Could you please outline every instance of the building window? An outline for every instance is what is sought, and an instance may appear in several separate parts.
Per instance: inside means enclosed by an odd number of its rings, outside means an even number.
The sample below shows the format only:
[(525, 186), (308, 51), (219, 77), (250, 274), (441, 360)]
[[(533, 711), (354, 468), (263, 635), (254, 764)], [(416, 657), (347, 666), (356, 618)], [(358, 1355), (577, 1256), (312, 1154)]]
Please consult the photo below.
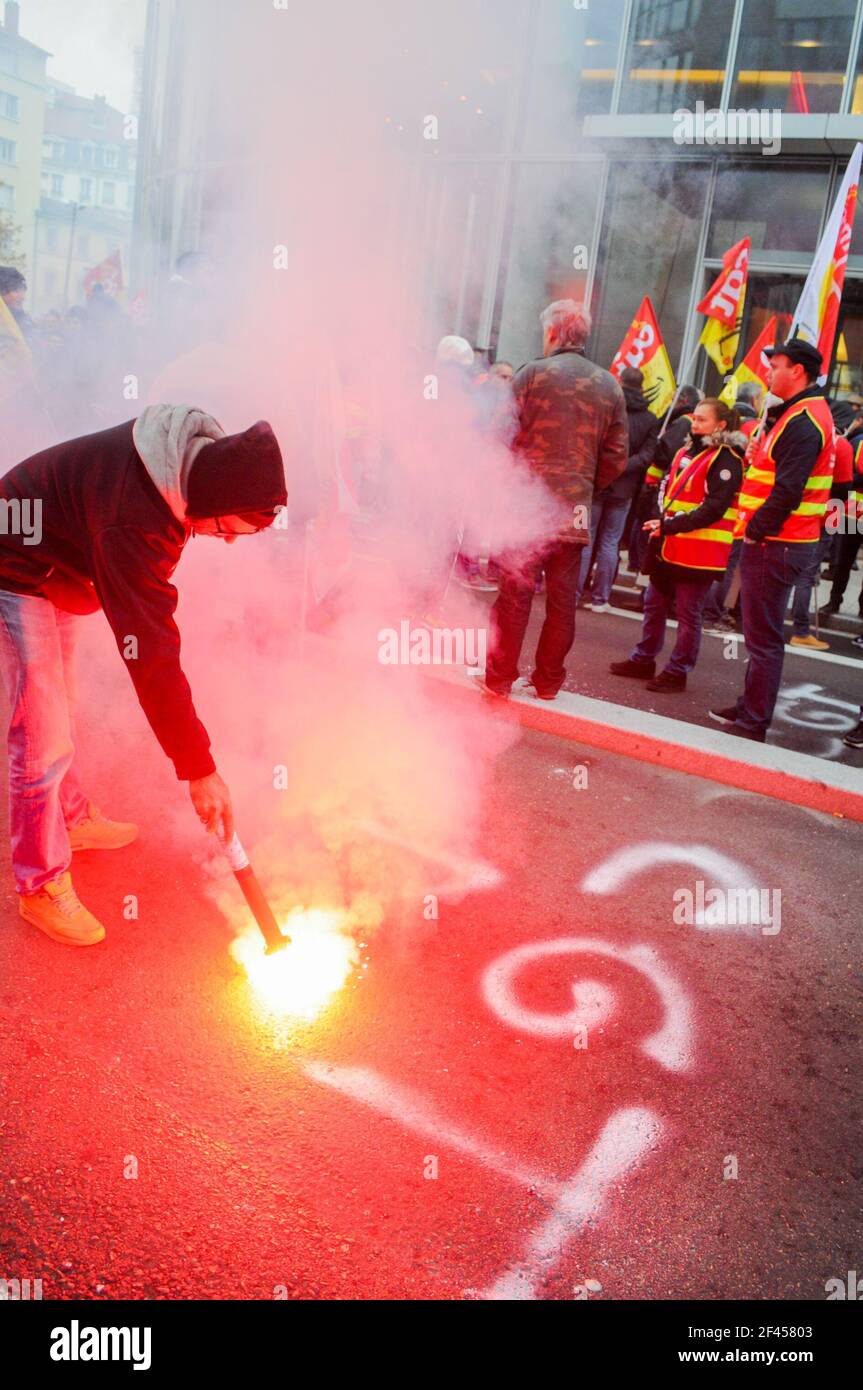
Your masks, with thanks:
[(134, 208), (135, 189), (134, 184), (130, 183), (126, 185), (126, 207), (130, 210)]
[(857, 57), (856, 70), (853, 76), (850, 106), (850, 112), (855, 115), (863, 114), (863, 33), (861, 36)]
[[(470, 4), (447, 2), (411, 6), (410, 61), (405, 61), (401, 50), (407, 36), (392, 28), (392, 42), (370, 70), (369, 105), (363, 116), (379, 119), (386, 148), (402, 151), (422, 149), (422, 157), (456, 155), (475, 156), (500, 153), (509, 134), (509, 121), (516, 92), (515, 75), (525, 50), (526, 29), (531, 7), (522, 0), (471, 0)], [(236, 143), (225, 148), (225, 158), (235, 158), (240, 151)], [(433, 133), (422, 118), (428, 112), (436, 123)]]
[(0, 90), (0, 116), (17, 121), (19, 118), (19, 101), (18, 97)]
[(10, 185), (0, 183), (0, 209), (6, 211), (10, 211), (14, 210), (15, 202), (15, 189)]
[(689, 299), (708, 184), (709, 164), (682, 160), (675, 162), (649, 161), (612, 165), (601, 253), (601, 295), (597, 317), (599, 328), (593, 357), (601, 366), (608, 367), (645, 295), (650, 296), (674, 367), (682, 349)]
[(555, 299), (569, 297), (584, 299), (588, 267), (593, 254), (593, 231), (603, 167), (600, 160), (560, 166), (554, 163), (523, 163), (517, 168), (512, 215), (513, 231), (505, 270), (502, 315), (496, 355), (519, 364), (541, 354), (542, 345), (539, 316), (543, 308)]
[(63, 197), (64, 176), (60, 174), (51, 174), (51, 192), (52, 196), (59, 197)]
[(93, 145), (84, 143), (81, 147), (81, 160), (84, 165), (91, 165), (93, 162)]
[(79, 195), (82, 200), (90, 200), (92, 197), (92, 178), (88, 177), (81, 177), (79, 184)]
[(17, 147), (15, 142), (0, 138), (0, 163), (14, 164), (16, 161), (16, 155)]
[(672, 114), (678, 108), (691, 108), (700, 99), (709, 110), (719, 106), (726, 70), (730, 32), (735, 5), (733, 0), (711, 0), (708, 5), (699, 0), (635, 0), (625, 63), (620, 111), (630, 113)]
[(760, 159), (747, 164), (719, 164), (707, 250), (708, 257), (720, 257), (743, 236), (751, 235), (753, 256), (761, 252), (797, 253), (807, 262), (817, 243), (821, 219), (828, 195), (829, 169), (826, 165), (777, 166), (769, 160)]
[(763, 108), (797, 114), (836, 113), (840, 107), (856, 5), (855, 0), (833, 0), (826, 6), (816, 0), (749, 0), (744, 9), (731, 105), (741, 109)]
[(592, 114), (607, 114), (610, 109), (626, 0), (607, 0), (576, 10), (570, 0), (541, 0), (536, 33), (522, 149), (538, 153), (577, 150), (584, 116)]
[(499, 168), (495, 163), (466, 163), (437, 164), (429, 170), (424, 199), (426, 216), (422, 235), (415, 248), (419, 261), (428, 271), (427, 283), (432, 289), (430, 303), (435, 323), (441, 333), (452, 332), (466, 337), (477, 344), (483, 307), (489, 245), (498, 190)]
[(51, 158), (57, 162), (62, 162), (64, 158), (65, 149), (63, 144), (59, 142), (53, 142), (51, 146)]
[(103, 152), (103, 161), (106, 168), (112, 169), (117, 167), (117, 152), (112, 149), (105, 149)]
[(115, 183), (111, 181), (103, 181), (102, 186), (102, 201), (104, 205), (113, 206), (115, 202)]

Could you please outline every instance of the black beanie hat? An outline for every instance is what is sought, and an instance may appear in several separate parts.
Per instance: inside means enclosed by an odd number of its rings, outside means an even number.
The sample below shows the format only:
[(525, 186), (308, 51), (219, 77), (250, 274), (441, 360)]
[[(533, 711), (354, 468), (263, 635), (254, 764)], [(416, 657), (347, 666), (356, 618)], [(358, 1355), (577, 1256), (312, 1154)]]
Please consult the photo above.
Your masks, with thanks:
[(219, 439), (201, 449), (191, 468), (187, 485), (187, 516), (191, 521), (231, 515), (256, 516), (262, 527), (270, 523), (277, 508), (286, 506), (287, 494), (282, 456), (276, 436), (268, 422), (259, 421), (244, 432)]

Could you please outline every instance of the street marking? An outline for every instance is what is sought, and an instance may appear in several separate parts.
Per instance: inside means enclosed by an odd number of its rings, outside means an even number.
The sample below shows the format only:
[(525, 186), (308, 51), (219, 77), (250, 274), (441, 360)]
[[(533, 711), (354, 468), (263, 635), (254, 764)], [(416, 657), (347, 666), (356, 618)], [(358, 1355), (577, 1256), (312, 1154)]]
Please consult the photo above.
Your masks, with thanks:
[(305, 1063), (304, 1069), (311, 1078), (340, 1092), (388, 1117), (409, 1130), (460, 1151), (514, 1183), (533, 1188), (548, 1201), (558, 1201), (562, 1185), (540, 1173), (511, 1160), (505, 1151), (497, 1149), (474, 1137), (446, 1119), (418, 1092), (389, 1080), (368, 1068), (334, 1066), (318, 1062)]
[(607, 1121), (599, 1137), (574, 1175), (561, 1186), (555, 1209), (528, 1239), (523, 1260), (506, 1271), (481, 1297), (491, 1301), (517, 1301), (538, 1299), (542, 1280), (550, 1274), (563, 1258), (564, 1248), (589, 1222), (593, 1223), (601, 1215), (611, 1188), (622, 1181), (659, 1144), (662, 1128), (657, 1116), (646, 1108), (630, 1107), (618, 1110)]
[[(822, 732), (845, 733), (857, 725), (860, 705), (829, 696), (823, 686), (812, 683), (805, 683), (795, 686), (785, 686), (780, 689), (777, 705), (777, 716), (796, 727), (812, 729)], [(799, 701), (804, 707), (797, 716), (790, 711)], [(815, 708), (806, 710), (806, 703), (811, 701)]]
[(647, 1108), (625, 1107), (612, 1114), (575, 1174), (563, 1183), (512, 1161), (503, 1151), (495, 1149), (443, 1118), (434, 1106), (412, 1089), (394, 1083), (370, 1069), (334, 1066), (312, 1061), (303, 1066), (308, 1077), (372, 1108), (410, 1131), (466, 1154), (508, 1180), (527, 1188), (554, 1207), (550, 1214), (527, 1239), (524, 1256), (479, 1296), (488, 1300), (537, 1300), (541, 1281), (563, 1260), (565, 1247), (588, 1223), (600, 1216), (609, 1192), (659, 1144), (663, 1132), (658, 1117)]
[[(755, 799), (761, 795), (755, 792), (717, 787), (709, 787), (697, 798), (700, 804), (707, 804), (724, 799), (742, 798)], [(835, 824), (835, 818), (831, 813), (804, 806), (792, 806), (791, 803), (787, 803), (793, 810), (807, 814), (823, 824)]]
[(667, 1070), (674, 1072), (686, 1070), (691, 1064), (694, 1047), (694, 1030), (689, 1002), (684, 990), (663, 964), (655, 950), (647, 945), (620, 947), (598, 939), (565, 937), (518, 946), (495, 961), (484, 972), (481, 983), (482, 992), (488, 1007), (513, 1029), (546, 1038), (572, 1037), (579, 1027), (593, 1028), (613, 1012), (614, 995), (608, 987), (589, 980), (575, 983), (572, 988), (574, 1008), (566, 1013), (545, 1014), (527, 1009), (519, 1002), (514, 987), (514, 977), (528, 965), (554, 955), (585, 954), (605, 956), (631, 967), (648, 978), (662, 1002), (664, 1015), (658, 1030), (640, 1043), (641, 1049)]
[[(737, 892), (755, 887), (750, 873), (738, 862), (706, 845), (677, 845), (672, 842), (650, 841), (623, 848), (609, 856), (602, 864), (587, 873), (581, 884), (581, 892), (605, 895), (621, 891), (632, 878), (650, 869), (683, 863), (692, 866), (727, 892)], [(752, 922), (749, 910), (740, 911), (733, 923), (726, 923), (724, 907), (715, 905), (695, 914), (695, 926), (706, 929), (728, 928), (747, 929), (760, 925)]]

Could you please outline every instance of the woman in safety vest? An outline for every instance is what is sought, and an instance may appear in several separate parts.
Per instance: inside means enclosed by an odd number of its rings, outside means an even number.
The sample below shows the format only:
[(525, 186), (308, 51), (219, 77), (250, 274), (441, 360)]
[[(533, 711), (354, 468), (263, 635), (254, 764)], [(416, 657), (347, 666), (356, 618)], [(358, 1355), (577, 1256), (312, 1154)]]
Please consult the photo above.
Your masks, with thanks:
[[(611, 663), (610, 672), (620, 676), (646, 679), (648, 691), (683, 691), (686, 687), (687, 675), (695, 666), (700, 646), (703, 608), (710, 585), (724, 572), (730, 554), (737, 514), (736, 501), (741, 485), (746, 437), (738, 432), (739, 418), (736, 411), (717, 399), (707, 398), (695, 406), (689, 441), (675, 455), (663, 490), (660, 519), (646, 521), (644, 528), (651, 538), (650, 584), (645, 595), (642, 637), (627, 661)], [(678, 623), (677, 640), (665, 669), (656, 677), (656, 661), (664, 645), (666, 623), (674, 601)]]

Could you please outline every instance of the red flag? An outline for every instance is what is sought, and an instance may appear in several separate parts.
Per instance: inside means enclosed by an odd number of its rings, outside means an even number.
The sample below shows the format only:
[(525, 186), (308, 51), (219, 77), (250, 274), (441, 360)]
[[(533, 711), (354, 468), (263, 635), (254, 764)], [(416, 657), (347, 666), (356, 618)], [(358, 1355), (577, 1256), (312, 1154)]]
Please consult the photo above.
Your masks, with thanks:
[(734, 374), (743, 381), (755, 380), (766, 388), (769, 360), (764, 355), (765, 350), (775, 344), (777, 333), (777, 315), (772, 315)]
[(723, 257), (723, 269), (705, 297), (697, 306), (697, 312), (718, 320), (728, 328), (734, 328), (740, 312), (747, 279), (751, 238), (745, 237), (727, 251)]
[(88, 272), (84, 280), (85, 295), (89, 295), (96, 284), (101, 285), (106, 294), (116, 299), (123, 291), (123, 276), (120, 249)]
[(643, 391), (651, 411), (658, 416), (664, 415), (674, 396), (675, 382), (671, 365), (651, 301), (645, 296), (610, 366), (611, 373), (618, 379), (622, 370), (628, 366), (640, 369), (644, 376)]

